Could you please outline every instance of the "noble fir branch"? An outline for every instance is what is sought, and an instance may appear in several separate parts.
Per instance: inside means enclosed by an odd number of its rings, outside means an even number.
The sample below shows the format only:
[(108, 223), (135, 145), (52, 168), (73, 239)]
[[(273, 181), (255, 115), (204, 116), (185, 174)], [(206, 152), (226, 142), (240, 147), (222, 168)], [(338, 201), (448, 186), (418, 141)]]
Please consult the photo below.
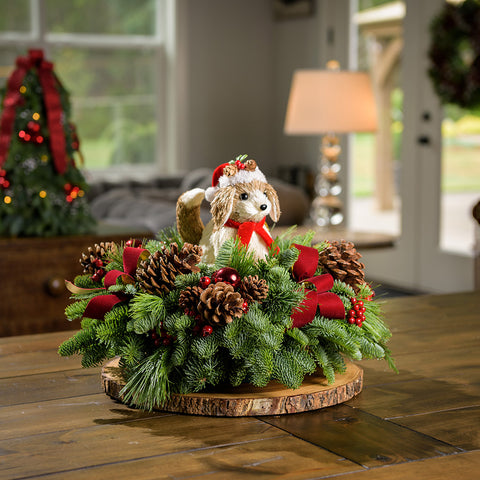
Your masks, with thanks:
[(276, 379), (288, 388), (299, 388), (301, 385), (305, 374), (290, 351), (283, 349), (276, 353), (274, 360), (274, 365), (273, 374)]
[(145, 333), (160, 326), (161, 322), (165, 320), (165, 316), (166, 312), (164, 303), (162, 298), (154, 295), (144, 293), (136, 296), (130, 303), (130, 313), (131, 319), (128, 328), (139, 334)]
[(295, 263), (298, 259), (300, 253), (298, 249), (294, 248), (290, 248), (280, 252), (278, 256), (278, 265), (286, 269), (291, 269)]
[(105, 314), (104, 322), (97, 327), (97, 338), (107, 346), (107, 347), (112, 350), (111, 356), (119, 354), (120, 346), (123, 342), (123, 339), (126, 332), (126, 326), (129, 318), (128, 313), (128, 305), (123, 304), (116, 306)]
[(92, 279), (90, 274), (86, 274), (84, 275), (79, 275), (75, 277), (74, 282), (73, 282), (75, 286), (82, 288), (98, 288), (99, 286), (98, 282), (96, 282)]
[(198, 358), (204, 360), (208, 359), (212, 357), (217, 353), (220, 343), (217, 335), (211, 335), (207, 337), (196, 336), (192, 340), (190, 349), (192, 354)]
[(86, 308), (88, 304), (89, 300), (80, 300), (68, 305), (65, 310), (65, 314), (67, 319), (70, 321), (75, 321), (73, 320), (81, 319)]
[(331, 291), (337, 294), (338, 295), (342, 295), (348, 298), (356, 297), (357, 296), (355, 292), (351, 286), (345, 283), (338, 280), (335, 280)]
[(335, 380), (335, 369), (331, 362), (331, 361), (327, 352), (322, 345), (317, 344), (309, 346), (309, 350), (318, 366), (322, 368), (323, 373), (327, 380), (329, 384), (333, 383)]
[(339, 320), (339, 321), (322, 317), (316, 316), (312, 322), (304, 327), (302, 328), (311, 334), (323, 337), (326, 340), (333, 344), (342, 352), (349, 357), (355, 360), (361, 360), (362, 356), (357, 344), (352, 340), (351, 336), (348, 332), (349, 325), (343, 320)]
[(145, 244), (144, 248), (145, 248), (152, 254), (162, 249), (165, 245), (166, 244), (162, 241), (158, 240), (150, 240)]
[(177, 335), (176, 340), (173, 344), (171, 351), (171, 359), (173, 367), (179, 367), (183, 365), (186, 361), (190, 352), (190, 348), (191, 336), (183, 332), (181, 332)]
[(121, 358), (121, 365), (128, 369), (132, 368), (141, 362), (145, 357), (145, 353), (147, 349), (146, 340), (147, 337), (139, 335), (132, 333), (128, 333), (123, 337), (123, 341), (119, 349), (119, 354)]
[(199, 284), (199, 281), (201, 277), (201, 273), (191, 273), (187, 274), (179, 275), (175, 278), (175, 287), (181, 290), (182, 290), (189, 286), (195, 286)]
[(255, 259), (253, 253), (241, 244), (240, 240), (237, 238), (235, 239), (230, 239), (224, 242), (217, 255), (215, 263), (215, 269), (217, 270), (224, 267), (230, 267), (236, 269), (241, 278), (254, 274), (255, 270)]
[(179, 393), (184, 393), (197, 392), (202, 390), (208, 385), (213, 386), (217, 385), (223, 380), (225, 373), (225, 366), (221, 360), (217, 356), (204, 360), (198, 358), (194, 356), (190, 356), (181, 371), (181, 375), (178, 376), (178, 385)]
[(163, 322), (163, 326), (169, 335), (173, 336), (177, 336), (182, 333), (184, 334), (193, 327), (195, 322), (193, 318), (185, 314), (182, 314), (177, 312), (177, 313), (167, 316)]
[(169, 398), (170, 392), (170, 386), (169, 375), (171, 368), (169, 358), (168, 350), (164, 348), (159, 348), (151, 355), (143, 359), (133, 370), (125, 385), (120, 393), (126, 403), (137, 406), (151, 412), (155, 406), (160, 406)]

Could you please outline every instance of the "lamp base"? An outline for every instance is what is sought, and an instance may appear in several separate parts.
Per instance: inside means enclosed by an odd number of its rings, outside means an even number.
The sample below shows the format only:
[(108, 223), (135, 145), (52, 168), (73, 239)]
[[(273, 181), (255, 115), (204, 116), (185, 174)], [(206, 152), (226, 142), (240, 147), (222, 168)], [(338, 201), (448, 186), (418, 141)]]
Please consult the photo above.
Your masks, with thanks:
[(328, 134), (323, 137), (320, 149), (320, 164), (319, 173), (316, 179), (315, 186), (316, 196), (312, 202), (310, 213), (311, 219), (316, 226), (333, 226), (341, 224), (344, 218), (343, 211), (343, 205), (339, 197), (342, 189), (338, 179), (338, 174), (341, 168), (338, 160), (341, 150), (338, 137), (332, 134)]

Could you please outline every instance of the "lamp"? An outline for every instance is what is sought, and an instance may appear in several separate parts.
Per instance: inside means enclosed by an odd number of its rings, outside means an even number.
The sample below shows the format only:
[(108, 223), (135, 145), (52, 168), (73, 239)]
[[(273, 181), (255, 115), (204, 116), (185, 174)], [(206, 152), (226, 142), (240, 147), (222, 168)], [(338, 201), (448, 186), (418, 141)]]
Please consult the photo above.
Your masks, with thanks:
[(339, 196), (342, 190), (338, 177), (341, 167), (338, 161), (341, 150), (337, 133), (367, 132), (376, 130), (377, 120), (375, 102), (370, 80), (367, 74), (362, 72), (341, 71), (337, 61), (332, 61), (327, 64), (327, 70), (298, 70), (294, 72), (287, 109), (284, 130), (287, 135), (311, 135), (324, 134), (320, 148), (320, 164), (315, 183), (316, 196), (312, 202), (311, 217), (315, 224), (319, 226), (339, 225), (343, 220), (343, 207)]

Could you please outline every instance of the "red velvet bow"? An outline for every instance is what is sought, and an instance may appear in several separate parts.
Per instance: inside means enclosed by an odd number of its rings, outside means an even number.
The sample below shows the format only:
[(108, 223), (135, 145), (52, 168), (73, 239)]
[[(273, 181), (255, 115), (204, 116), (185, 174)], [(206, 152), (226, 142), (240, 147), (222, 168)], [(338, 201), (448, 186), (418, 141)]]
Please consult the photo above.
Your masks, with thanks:
[[(148, 250), (142, 248), (132, 247), (125, 247), (123, 253), (123, 261), (124, 271), (114, 270), (109, 271), (104, 278), (105, 290), (116, 284), (117, 278), (121, 277), (123, 283), (135, 283), (134, 277), (139, 260), (145, 259), (149, 254)], [(103, 319), (106, 313), (111, 310), (113, 306), (127, 298), (123, 293), (116, 293), (112, 294), (98, 295), (90, 300), (84, 312), (83, 317), (98, 319)], [(79, 293), (101, 289), (84, 289), (77, 287), (69, 282), (66, 282), (67, 288), (73, 293)]]
[(63, 110), (58, 89), (60, 83), (53, 71), (53, 63), (44, 60), (42, 50), (29, 50), (27, 57), (18, 57), (16, 61), (16, 68), (9, 78), (7, 85), (7, 92), (3, 103), (4, 107), (0, 124), (0, 168), (7, 158), (13, 130), (17, 106), (21, 105), (24, 100), (19, 90), (26, 74), (30, 69), (35, 68), (38, 74), (39, 80), (42, 87), (48, 126), (50, 134), (50, 145), (56, 170), (60, 175), (64, 174), (67, 168), (67, 160), (65, 134), (62, 122), (62, 114)]
[(345, 309), (340, 297), (334, 293), (329, 291), (333, 287), (334, 281), (333, 277), (329, 274), (324, 274), (317, 276), (313, 276), (317, 268), (319, 256), (318, 250), (314, 248), (295, 244), (294, 246), (301, 252), (293, 267), (293, 275), (297, 282), (301, 283), (305, 282), (314, 285), (317, 290), (309, 289), (303, 302), (299, 309), (294, 312), (291, 316), (293, 320), (292, 328), (299, 328), (311, 322), (314, 318), (318, 308), (323, 317), (341, 319), (345, 318)]

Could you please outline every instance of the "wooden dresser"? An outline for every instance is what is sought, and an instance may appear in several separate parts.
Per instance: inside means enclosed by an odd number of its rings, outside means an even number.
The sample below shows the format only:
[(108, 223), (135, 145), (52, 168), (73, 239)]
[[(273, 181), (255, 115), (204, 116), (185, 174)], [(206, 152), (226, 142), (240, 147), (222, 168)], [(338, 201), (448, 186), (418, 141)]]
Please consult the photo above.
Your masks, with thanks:
[(80, 328), (79, 322), (70, 322), (65, 318), (64, 311), (69, 302), (69, 294), (64, 285), (64, 279), (72, 280), (83, 271), (78, 261), (82, 252), (86, 252), (89, 247), (102, 241), (113, 241), (118, 243), (134, 238), (141, 239), (153, 236), (152, 234), (130, 232), (122, 233), (106, 228), (99, 228), (98, 233), (94, 235), (72, 236), (49, 238), (18, 238), (12, 239), (0, 238), (0, 291), (2, 296), (0, 303), (0, 336), (7, 336), (76, 329)]

